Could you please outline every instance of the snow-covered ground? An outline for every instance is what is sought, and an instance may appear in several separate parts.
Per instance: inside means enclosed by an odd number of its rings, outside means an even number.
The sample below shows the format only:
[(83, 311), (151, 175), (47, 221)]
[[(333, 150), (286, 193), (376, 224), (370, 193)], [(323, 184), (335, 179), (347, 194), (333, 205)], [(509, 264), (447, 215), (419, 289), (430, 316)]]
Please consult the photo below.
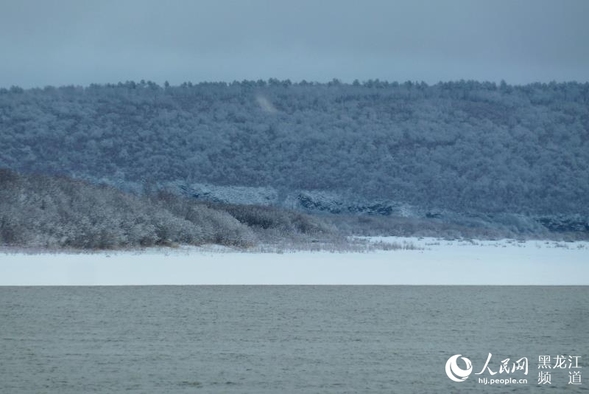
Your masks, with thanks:
[(234, 251), (226, 248), (209, 247), (108, 252), (89, 254), (60, 253), (54, 254), (31, 254), (0, 251), (0, 285), (175, 285), (198, 284), (384, 284), (407, 285), (589, 285), (589, 242), (519, 241), (451, 241), (428, 238), (371, 238), (375, 241), (406, 243), (425, 248), (421, 250), (399, 250), (358, 253), (304, 252), (270, 253), (258, 253)]

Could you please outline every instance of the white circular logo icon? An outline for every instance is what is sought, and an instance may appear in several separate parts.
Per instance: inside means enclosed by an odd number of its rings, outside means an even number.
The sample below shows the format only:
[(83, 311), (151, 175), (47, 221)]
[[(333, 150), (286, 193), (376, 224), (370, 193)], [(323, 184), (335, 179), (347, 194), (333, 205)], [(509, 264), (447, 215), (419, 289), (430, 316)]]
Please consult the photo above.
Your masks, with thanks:
[[(472, 372), (472, 365), (471, 361), (467, 358), (458, 354), (449, 358), (446, 363), (445, 370), (448, 377), (452, 380), (456, 382), (462, 382), (466, 380)], [(457, 363), (458, 358), (460, 358), (464, 361), (466, 368), (464, 369), (460, 368)]]

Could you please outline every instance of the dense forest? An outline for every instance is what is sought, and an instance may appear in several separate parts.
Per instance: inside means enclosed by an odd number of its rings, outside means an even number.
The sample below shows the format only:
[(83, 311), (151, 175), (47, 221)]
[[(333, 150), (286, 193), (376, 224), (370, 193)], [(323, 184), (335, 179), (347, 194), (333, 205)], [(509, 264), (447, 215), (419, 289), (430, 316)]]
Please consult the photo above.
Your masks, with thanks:
[(271, 80), (162, 86), (146, 81), (102, 85), (54, 87), (24, 90), (20, 88), (0, 89), (0, 167), (27, 173), (58, 174), (121, 186), (176, 181), (224, 186), (268, 186), (281, 191), (306, 190), (335, 191), (365, 199), (394, 201), (421, 207), (452, 210), (458, 212), (513, 213), (531, 215), (566, 214), (589, 215), (589, 84), (573, 83), (532, 84), (523, 86), (465, 81), (428, 85), (424, 83), (391, 83), (374, 80), (349, 84), (334, 80), (327, 84)]

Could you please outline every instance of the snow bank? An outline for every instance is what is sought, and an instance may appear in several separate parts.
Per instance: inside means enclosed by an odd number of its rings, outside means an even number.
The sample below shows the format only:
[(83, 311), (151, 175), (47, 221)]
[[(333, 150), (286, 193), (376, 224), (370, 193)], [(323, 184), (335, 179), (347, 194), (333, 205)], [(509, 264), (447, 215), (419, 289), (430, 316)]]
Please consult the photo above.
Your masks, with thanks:
[(519, 241), (449, 241), (426, 238), (372, 238), (373, 241), (408, 243), (427, 248), (423, 250), (378, 251), (365, 253), (296, 252), (288, 253), (250, 253), (215, 247), (147, 250), (88, 254), (31, 254), (0, 252), (0, 285), (185, 285), (208, 284), (334, 284), (451, 285), (589, 285), (589, 243), (585, 242)]

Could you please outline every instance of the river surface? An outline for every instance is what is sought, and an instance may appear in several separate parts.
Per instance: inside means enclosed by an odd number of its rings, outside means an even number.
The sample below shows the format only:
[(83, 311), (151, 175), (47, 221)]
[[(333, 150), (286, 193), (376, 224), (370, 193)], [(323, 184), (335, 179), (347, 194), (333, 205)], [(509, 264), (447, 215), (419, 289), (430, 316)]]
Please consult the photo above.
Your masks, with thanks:
[[(80, 393), (103, 392), (170, 393), (318, 393), (589, 392), (589, 287), (411, 286), (129, 286), (125, 287), (0, 287), (0, 393)], [(454, 382), (446, 375), (446, 361), (454, 355), (467, 358), (472, 364), (472, 371), (464, 382)], [(516, 379), (510, 384), (484, 385), (484, 379)], [(458, 367), (467, 370), (466, 361), (458, 357)], [(548, 372), (542, 384), (538, 384), (540, 372)]]

